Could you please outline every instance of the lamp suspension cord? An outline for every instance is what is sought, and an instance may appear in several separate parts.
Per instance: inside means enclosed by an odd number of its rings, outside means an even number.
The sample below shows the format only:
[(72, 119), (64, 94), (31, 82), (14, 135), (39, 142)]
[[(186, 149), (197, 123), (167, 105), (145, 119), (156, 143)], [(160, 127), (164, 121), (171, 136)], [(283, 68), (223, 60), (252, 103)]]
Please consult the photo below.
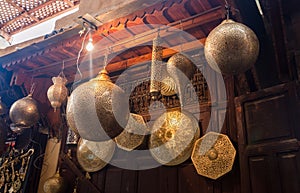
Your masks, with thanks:
[(79, 68), (79, 60), (82, 52), (84, 48), (85, 41), (87, 36), (91, 30), (91, 28), (89, 28), (85, 34), (82, 42), (81, 49), (79, 50), (77, 58), (76, 63), (77, 72), (79, 73), (80, 79), (75, 82), (76, 83), (81, 81), (83, 76)]

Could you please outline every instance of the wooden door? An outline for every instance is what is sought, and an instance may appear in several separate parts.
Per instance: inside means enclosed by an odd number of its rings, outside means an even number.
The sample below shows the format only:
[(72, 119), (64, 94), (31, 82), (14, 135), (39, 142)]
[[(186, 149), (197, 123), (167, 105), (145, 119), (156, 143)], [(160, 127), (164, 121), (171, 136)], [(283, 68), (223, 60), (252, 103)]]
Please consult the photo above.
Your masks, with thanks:
[(299, 114), (297, 111), (299, 104), (296, 94), (296, 87), (294, 83), (280, 85), (254, 93), (236, 98), (236, 107), (238, 131), (239, 150), (241, 174), (241, 184), (243, 193), (300, 193), (300, 163), (299, 140)]

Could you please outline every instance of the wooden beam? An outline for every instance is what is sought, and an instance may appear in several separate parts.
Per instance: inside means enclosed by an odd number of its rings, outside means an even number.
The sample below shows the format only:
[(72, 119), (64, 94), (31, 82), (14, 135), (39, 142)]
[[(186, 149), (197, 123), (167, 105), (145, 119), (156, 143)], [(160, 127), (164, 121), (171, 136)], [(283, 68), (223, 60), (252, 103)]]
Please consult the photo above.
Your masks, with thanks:
[(82, 174), (81, 170), (77, 168), (77, 167), (73, 162), (65, 153), (61, 153), (59, 157), (60, 161), (66, 164), (67, 164), (67, 165), (79, 179), (86, 183), (87, 183), (88, 187), (90, 187), (93, 193), (101, 193), (101, 191), (89, 180)]
[(70, 6), (70, 7), (74, 7), (74, 3), (69, 0), (62, 0)]
[(0, 29), (0, 36), (2, 36), (5, 40), (9, 42), (11, 39), (11, 35), (7, 33)]

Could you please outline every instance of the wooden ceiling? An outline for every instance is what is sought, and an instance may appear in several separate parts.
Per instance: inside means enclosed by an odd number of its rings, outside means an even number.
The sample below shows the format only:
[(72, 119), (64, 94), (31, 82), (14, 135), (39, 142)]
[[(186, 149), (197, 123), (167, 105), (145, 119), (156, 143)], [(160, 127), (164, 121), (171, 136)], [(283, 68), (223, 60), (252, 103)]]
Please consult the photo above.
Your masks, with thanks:
[(80, 0), (0, 0), (0, 34), (8, 41), (12, 35), (40, 23), (50, 19), (79, 5)]
[[(161, 28), (160, 34), (164, 40), (164, 59), (174, 54), (179, 50), (186, 51), (196, 50), (196, 45), (203, 44), (209, 32), (221, 22), (225, 14), (224, 1), (220, 0), (167, 0), (126, 16), (98, 26), (98, 29), (91, 31), (94, 44), (98, 45), (93, 52), (92, 59), (94, 65), (92, 67), (93, 77), (103, 66), (103, 58), (107, 53), (110, 60), (107, 69), (110, 72), (116, 72), (137, 64), (143, 63), (151, 60), (152, 41), (157, 35), (158, 30), (157, 25)], [(1, 57), (0, 62), (3, 68), (14, 72), (11, 83), (17, 85), (28, 84), (32, 78), (51, 84), (51, 77), (58, 75), (64, 62), (64, 73), (71, 84), (74, 80), (77, 69), (76, 63), (82, 64), (90, 61), (89, 53), (83, 48), (81, 52), (82, 45), (87, 44), (88, 38), (86, 37), (84, 42), (84, 35), (80, 36), (78, 32), (82, 29), (82, 26), (78, 26), (66, 31), (60, 33), (41, 42), (33, 44), (25, 48), (13, 52)], [(182, 30), (190, 34), (192, 38), (185, 36), (183, 41), (180, 40), (180, 35), (171, 32), (171, 28)], [(82, 66), (81, 70), (84, 79), (91, 76), (91, 70)]]

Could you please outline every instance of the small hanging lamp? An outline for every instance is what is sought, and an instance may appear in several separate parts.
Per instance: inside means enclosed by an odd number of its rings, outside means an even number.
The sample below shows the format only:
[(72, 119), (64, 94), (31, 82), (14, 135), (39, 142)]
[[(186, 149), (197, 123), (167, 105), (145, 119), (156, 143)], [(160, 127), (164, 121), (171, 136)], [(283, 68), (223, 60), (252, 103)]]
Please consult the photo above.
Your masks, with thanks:
[(63, 72), (64, 66), (64, 61), (63, 63), (63, 67), (61, 73), (56, 77), (52, 77), (52, 80), (54, 84), (51, 86), (49, 88), (47, 92), (47, 96), (50, 102), (52, 107), (54, 108), (54, 113), (58, 107), (59, 109), (61, 105), (64, 101), (65, 101), (68, 93), (68, 90), (65, 85), (67, 82), (67, 80)]
[(16, 126), (25, 127), (30, 127), (37, 123), (40, 117), (39, 116), (39, 112), (37, 103), (32, 97), (32, 96), (34, 89), (34, 83), (29, 94), (29, 95), (21, 99), (20, 99), (13, 103), (11, 107), (9, 112), (9, 116), (11, 120)]
[(45, 181), (43, 188), (44, 192), (47, 193), (65, 193), (67, 190), (67, 183), (65, 179), (60, 175), (59, 170), (57, 170), (56, 174)]
[(165, 65), (162, 61), (163, 55), (163, 50), (161, 45), (162, 41), (162, 39), (159, 34), (159, 30), (158, 33), (157, 38), (153, 39), (152, 59), (151, 66), (151, 75), (150, 84), (150, 93), (153, 99), (156, 99), (160, 93), (162, 77), (164, 77), (166, 74), (166, 69)]

